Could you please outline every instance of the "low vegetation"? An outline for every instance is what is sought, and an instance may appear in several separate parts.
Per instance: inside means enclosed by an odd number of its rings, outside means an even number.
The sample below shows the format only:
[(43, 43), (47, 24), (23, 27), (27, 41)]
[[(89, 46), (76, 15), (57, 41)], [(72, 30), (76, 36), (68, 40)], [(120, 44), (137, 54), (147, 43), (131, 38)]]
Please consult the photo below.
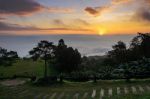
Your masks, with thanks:
[[(7, 51), (6, 49), (0, 48), (0, 77), (2, 83), (4, 79), (13, 79), (17, 78), (22, 79), (27, 78), (27, 84), (14, 87), (7, 87), (0, 84), (0, 99), (8, 99), (10, 95), (12, 99), (26, 99), (27, 97), (32, 99), (35, 98), (41, 99), (42, 98), (46, 99), (50, 98), (53, 99), (62, 97), (61, 99), (83, 98), (83, 95), (87, 99), (92, 97), (96, 99), (102, 98), (106, 98), (111, 97), (111, 99), (150, 99), (150, 87), (149, 83), (150, 71), (150, 33), (138, 33), (138, 35), (132, 39), (131, 43), (128, 48), (125, 43), (119, 40), (115, 45), (112, 46), (112, 50), (107, 52), (107, 54), (103, 56), (90, 56), (88, 57), (84, 56), (82, 57), (78, 50), (73, 48), (66, 45), (63, 39), (59, 39), (58, 45), (54, 45), (53, 42), (46, 41), (44, 40), (38, 43), (37, 46), (32, 49), (29, 53), (31, 57), (19, 58), (16, 51)], [(28, 82), (28, 78), (30, 78), (32, 82)], [(135, 81), (130, 82), (131, 79)], [(127, 82), (122, 81), (125, 79)], [(19, 95), (16, 94), (19, 92)], [(39, 93), (39, 95), (36, 94)]]
[[(63, 84), (57, 84), (50, 86), (44, 86), (46, 87), (41, 86), (37, 86), (30, 84), (21, 85), (16, 87), (12, 87), (0, 86), (0, 99), (6, 99), (10, 98), (11, 95), (11, 99), (52, 99), (92, 99), (101, 99), (99, 98), (106, 99), (110, 98), (113, 99), (149, 99), (150, 97), (150, 91), (147, 86), (150, 86), (149, 83), (150, 85), (149, 81), (134, 81), (131, 83), (127, 83), (123, 81), (99, 81), (95, 84), (96, 83), (86, 82), (87, 83), (79, 82), (81, 83), (66, 82)], [(127, 93), (125, 90), (125, 87), (127, 89)], [(140, 88), (144, 89), (142, 90), (138, 89)], [(104, 94), (101, 93), (103, 93), (102, 90), (104, 91)], [(110, 91), (111, 90), (113, 91)]]

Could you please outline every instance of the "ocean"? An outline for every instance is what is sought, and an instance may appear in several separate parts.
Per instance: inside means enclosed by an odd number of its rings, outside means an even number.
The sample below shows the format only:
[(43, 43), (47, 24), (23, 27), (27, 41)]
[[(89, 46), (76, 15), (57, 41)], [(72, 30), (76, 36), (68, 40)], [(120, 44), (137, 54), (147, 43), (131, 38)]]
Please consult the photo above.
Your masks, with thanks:
[(0, 47), (7, 48), (5, 49), (17, 51), (19, 56), (22, 57), (29, 55), (28, 53), (33, 47), (37, 45), (37, 43), (41, 40), (47, 40), (54, 43), (56, 45), (58, 44), (58, 40), (60, 39), (64, 39), (65, 43), (69, 46), (74, 47), (72, 48), (77, 48), (82, 55), (83, 56), (88, 56), (101, 55), (105, 55), (108, 51), (112, 49), (112, 45), (113, 45), (119, 41), (121, 40), (122, 41), (126, 43), (127, 45), (128, 46), (130, 42), (135, 35), (106, 35), (102, 36), (96, 35), (46, 35), (22, 36), (17, 36), (4, 35), (0, 36)]

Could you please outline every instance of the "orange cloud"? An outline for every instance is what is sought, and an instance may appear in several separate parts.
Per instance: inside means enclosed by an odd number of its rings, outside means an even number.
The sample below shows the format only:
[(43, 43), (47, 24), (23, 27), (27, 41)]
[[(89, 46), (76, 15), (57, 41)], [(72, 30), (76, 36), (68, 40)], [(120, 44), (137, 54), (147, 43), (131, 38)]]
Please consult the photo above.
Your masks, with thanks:
[(57, 34), (91, 34), (91, 36), (94, 32), (96, 35), (95, 31), (88, 29), (82, 29), (68, 28), (47, 28), (43, 29), (39, 29), (31, 30), (27, 30), (15, 31), (15, 30), (10, 32), (6, 31), (0, 31), (0, 35), (42, 35)]
[(87, 26), (89, 26), (91, 24), (85, 20), (78, 18), (79, 19), (74, 19), (74, 23), (75, 22), (82, 25)]
[(134, 1), (132, 0), (112, 0), (112, 4), (120, 4), (127, 3), (131, 1)]
[(30, 26), (30, 27), (25, 26), (21, 26), (17, 24), (11, 24), (3, 22), (0, 22), (0, 31), (16, 31), (29, 30), (38, 30), (38, 28)]
[[(87, 34), (94, 33), (95, 31), (91, 29), (82, 27), (78, 28), (80, 27), (68, 27), (70, 26), (66, 27), (67, 26), (59, 27), (43, 28), (39, 28), (31, 26), (23, 26), (16, 24), (12, 24), (4, 22), (0, 22), (0, 35), (4, 35), (4, 32), (6, 35), (9, 31), (9, 34), (22, 35), (24, 35), (24, 33), (27, 33), (26, 35), (30, 35), (28, 33), (29, 33), (33, 34), (31, 33), (38, 34), (44, 34), (42, 33), (47, 34), (56, 34), (54, 33), (60, 34), (58, 33), (63, 34), (72, 34), (72, 33), (76, 34), (76, 33), (80, 34), (84, 33)], [(59, 24), (61, 24), (61, 21), (59, 20), (54, 20)], [(37, 33), (33, 33), (36, 32), (37, 32)]]
[(135, 0), (113, 0), (109, 3), (111, 4), (107, 6), (93, 7), (85, 7), (87, 8), (83, 9), (91, 15), (95, 16), (96, 17), (101, 15), (105, 12), (108, 12), (116, 9), (116, 6), (126, 4), (124, 3), (128, 4), (126, 3), (132, 3), (130, 2)]
[[(74, 18), (76, 19), (71, 19), (69, 20), (68, 18), (67, 23), (65, 20), (61, 19), (55, 19), (51, 21), (52, 28), (53, 27), (62, 27), (73, 28), (71, 27), (78, 28), (85, 28), (86, 26), (86, 28), (90, 27), (91, 24), (87, 21), (79, 18)], [(74, 24), (75, 23), (77, 24)]]
[(46, 10), (51, 13), (71, 13), (75, 11), (75, 10), (71, 8), (67, 8), (55, 7), (46, 7)]

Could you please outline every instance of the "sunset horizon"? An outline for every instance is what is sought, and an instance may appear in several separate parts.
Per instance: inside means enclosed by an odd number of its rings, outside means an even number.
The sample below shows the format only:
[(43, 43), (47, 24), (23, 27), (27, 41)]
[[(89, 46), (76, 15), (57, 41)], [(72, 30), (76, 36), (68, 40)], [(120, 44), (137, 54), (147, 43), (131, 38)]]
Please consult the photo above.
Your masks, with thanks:
[(0, 99), (150, 99), (150, 0), (0, 0)]
[(20, 0), (12, 0), (14, 1), (6, 0), (0, 0), (0, 36), (3, 35), (39, 35), (62, 34), (75, 34), (96, 35), (100, 35), (98, 36), (107, 35), (112, 35), (131, 34), (135, 34), (139, 32), (146, 33), (150, 32), (150, 11), (149, 13), (150, 6), (150, 0), (104, 0), (106, 1), (100, 0), (93, 1), (91, 0), (75, 0), (77, 1), (69, 0)]

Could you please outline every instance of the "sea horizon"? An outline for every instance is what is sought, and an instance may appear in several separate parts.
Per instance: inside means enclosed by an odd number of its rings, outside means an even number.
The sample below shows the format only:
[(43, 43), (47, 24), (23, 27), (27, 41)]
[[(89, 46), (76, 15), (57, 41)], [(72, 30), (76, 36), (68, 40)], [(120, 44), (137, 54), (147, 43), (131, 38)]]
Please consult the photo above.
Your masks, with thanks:
[(28, 52), (35, 46), (36, 46), (39, 41), (42, 40), (47, 40), (54, 43), (56, 46), (57, 44), (59, 39), (64, 39), (65, 43), (69, 46), (78, 49), (82, 56), (93, 56), (97, 55), (99, 56), (104, 55), (110, 50), (111, 50), (112, 45), (114, 45), (118, 41), (122, 41), (126, 43), (127, 45), (128, 46), (131, 40), (135, 35), (136, 34), (132, 34), (116, 35), (101, 35), (103, 36), (98, 35), (94, 35), (78, 34), (52, 34), (50, 35), (1, 35), (0, 38), (0, 47), (3, 47), (9, 50), (13, 50), (17, 51), (20, 57), (23, 57), (28, 56)]

